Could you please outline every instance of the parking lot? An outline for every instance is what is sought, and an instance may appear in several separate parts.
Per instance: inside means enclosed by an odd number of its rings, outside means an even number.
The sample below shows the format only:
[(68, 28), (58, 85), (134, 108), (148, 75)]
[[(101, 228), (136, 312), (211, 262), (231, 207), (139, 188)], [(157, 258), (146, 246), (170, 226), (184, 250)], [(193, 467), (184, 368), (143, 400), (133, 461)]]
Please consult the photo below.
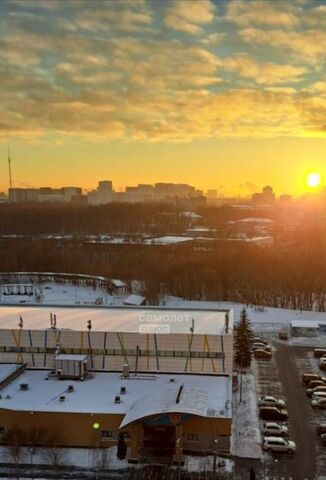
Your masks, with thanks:
[(264, 453), (264, 478), (278, 478), (302, 480), (307, 479), (311, 480), (316, 479), (326, 478), (326, 445), (321, 442), (316, 433), (316, 426), (320, 423), (326, 421), (326, 411), (314, 410), (311, 406), (311, 400), (306, 394), (306, 389), (301, 380), (302, 373), (317, 373), (322, 374), (318, 366), (318, 360), (313, 357), (313, 348), (292, 346), (274, 341), (273, 344), (275, 348), (272, 360), (256, 360), (255, 368), (257, 379), (257, 396), (270, 395), (285, 400), (289, 416), (287, 423), (289, 430), (288, 438), (295, 441), (297, 449), (295, 455)]

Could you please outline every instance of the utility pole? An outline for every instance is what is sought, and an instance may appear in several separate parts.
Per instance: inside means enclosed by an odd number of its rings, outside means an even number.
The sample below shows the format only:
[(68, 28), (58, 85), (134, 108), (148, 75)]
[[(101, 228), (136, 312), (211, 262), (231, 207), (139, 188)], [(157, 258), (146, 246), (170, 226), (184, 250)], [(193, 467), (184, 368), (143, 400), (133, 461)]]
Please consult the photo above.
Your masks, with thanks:
[(11, 160), (10, 151), (9, 140), (7, 145), (8, 149), (8, 161), (9, 177), (9, 187), (12, 188), (12, 177)]

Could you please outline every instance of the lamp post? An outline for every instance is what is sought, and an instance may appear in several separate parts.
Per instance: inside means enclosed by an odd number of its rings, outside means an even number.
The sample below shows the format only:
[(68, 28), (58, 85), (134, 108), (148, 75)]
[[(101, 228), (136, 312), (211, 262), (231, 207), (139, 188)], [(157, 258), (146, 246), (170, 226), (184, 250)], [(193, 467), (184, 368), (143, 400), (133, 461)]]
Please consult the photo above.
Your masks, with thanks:
[(214, 442), (214, 450), (213, 465), (213, 469), (214, 479), (216, 474), (217, 458), (217, 447), (218, 441), (215, 437)]

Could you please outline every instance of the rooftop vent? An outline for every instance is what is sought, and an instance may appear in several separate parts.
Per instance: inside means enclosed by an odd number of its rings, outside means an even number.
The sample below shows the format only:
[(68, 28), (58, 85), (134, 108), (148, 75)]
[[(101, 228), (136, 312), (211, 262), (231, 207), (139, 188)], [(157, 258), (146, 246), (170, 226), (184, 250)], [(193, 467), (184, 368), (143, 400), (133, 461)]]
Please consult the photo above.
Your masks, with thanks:
[(73, 385), (69, 385), (67, 391), (68, 389), (69, 394), (70, 393), (74, 392), (74, 386)]
[(61, 395), (59, 398), (60, 403), (61, 402), (64, 402), (66, 398), (65, 395)]
[(129, 373), (130, 371), (129, 366), (128, 364), (124, 364), (123, 367), (123, 376), (124, 378), (128, 378), (129, 377)]
[(120, 394), (126, 394), (126, 387), (125, 386), (121, 386), (120, 389)]
[(171, 377), (169, 380), (170, 384), (171, 383), (175, 382), (175, 378)]
[(121, 403), (121, 399), (120, 396), (115, 396), (114, 403), (116, 404), (120, 404)]
[(21, 383), (23, 384), (20, 384), (20, 390), (23, 391), (27, 391), (29, 388), (29, 384), (25, 383)]

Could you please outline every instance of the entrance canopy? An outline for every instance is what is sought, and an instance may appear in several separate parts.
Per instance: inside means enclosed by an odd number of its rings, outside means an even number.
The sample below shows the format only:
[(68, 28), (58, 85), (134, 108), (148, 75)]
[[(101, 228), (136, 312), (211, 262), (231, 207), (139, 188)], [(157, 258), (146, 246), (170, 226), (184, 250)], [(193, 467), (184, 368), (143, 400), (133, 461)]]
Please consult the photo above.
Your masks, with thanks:
[(209, 409), (209, 403), (208, 394), (194, 388), (174, 386), (169, 387), (164, 390), (160, 390), (145, 396), (134, 402), (128, 410), (120, 426), (121, 429), (132, 423), (151, 416), (169, 414), (189, 414), (204, 417), (214, 417), (219, 416), (218, 413)]

